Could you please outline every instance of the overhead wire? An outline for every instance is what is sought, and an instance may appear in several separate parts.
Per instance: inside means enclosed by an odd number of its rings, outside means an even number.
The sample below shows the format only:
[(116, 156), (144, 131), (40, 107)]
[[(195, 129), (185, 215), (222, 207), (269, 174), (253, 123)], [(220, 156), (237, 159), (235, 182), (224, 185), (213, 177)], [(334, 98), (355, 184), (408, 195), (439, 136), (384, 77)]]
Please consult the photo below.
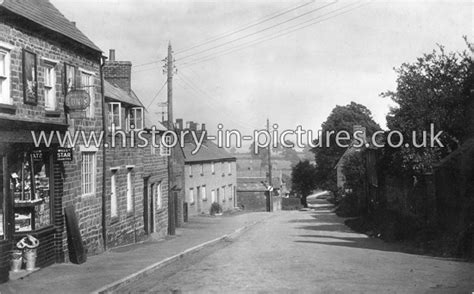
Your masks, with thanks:
[(298, 19), (307, 15), (323, 9), (331, 5), (334, 5), (337, 1), (338, 0), (335, 1), (330, 3), (311, 10), (286, 20), (270, 26), (266, 27), (255, 32), (250, 33), (232, 40), (227, 41), (218, 45), (184, 56), (180, 58), (176, 59), (176, 62), (207, 52), (214, 49), (219, 48), (224, 46), (260, 33), (282, 25), (294, 20)]
[(178, 55), (196, 48), (198, 48), (221, 39), (225, 38), (261, 24), (269, 21), (286, 14), (311, 4), (314, 3), (314, 0), (294, 7), (293, 6), (289, 9), (283, 10), (285, 11), (275, 13), (271, 15), (265, 17), (257, 21), (224, 33), (211, 38), (203, 42), (193, 46), (178, 51), (174, 54)]
[[(180, 69), (184, 68), (203, 62), (229, 54), (264, 42), (269, 41), (288, 34), (308, 27), (322, 22), (330, 19), (347, 13), (351, 11), (359, 8), (369, 3), (361, 3), (360, 2), (353, 3), (319, 16), (295, 25), (285, 29), (285, 30), (272, 34), (260, 39), (260, 38), (248, 41), (237, 46), (233, 48), (230, 48), (216, 52), (188, 62), (182, 63)], [(345, 9), (347, 10), (335, 14), (329, 17), (321, 19), (323, 17)], [(346, 8), (353, 6), (355, 6), (349, 9)], [(303, 24), (307, 24), (303, 26)]]

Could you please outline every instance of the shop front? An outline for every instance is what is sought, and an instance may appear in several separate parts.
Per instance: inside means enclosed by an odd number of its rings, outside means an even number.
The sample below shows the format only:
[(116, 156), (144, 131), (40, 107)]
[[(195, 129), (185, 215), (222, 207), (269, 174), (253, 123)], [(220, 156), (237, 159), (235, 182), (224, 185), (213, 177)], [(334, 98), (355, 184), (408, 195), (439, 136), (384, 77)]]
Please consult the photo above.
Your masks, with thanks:
[[(0, 276), (3, 281), (7, 279), (13, 252), (18, 249), (16, 243), (28, 234), (40, 241), (36, 251), (36, 267), (44, 267), (55, 263), (58, 258), (58, 253), (61, 248), (61, 239), (62, 227), (58, 225), (55, 218), (62, 218), (61, 196), (62, 190), (61, 163), (57, 161), (57, 144), (53, 144), (49, 147), (36, 148), (32, 142), (24, 142), (25, 136), (7, 137), (0, 138), (0, 190)], [(4, 138), (9, 138), (8, 142), (4, 142)], [(0, 135), (6, 133), (0, 130)]]

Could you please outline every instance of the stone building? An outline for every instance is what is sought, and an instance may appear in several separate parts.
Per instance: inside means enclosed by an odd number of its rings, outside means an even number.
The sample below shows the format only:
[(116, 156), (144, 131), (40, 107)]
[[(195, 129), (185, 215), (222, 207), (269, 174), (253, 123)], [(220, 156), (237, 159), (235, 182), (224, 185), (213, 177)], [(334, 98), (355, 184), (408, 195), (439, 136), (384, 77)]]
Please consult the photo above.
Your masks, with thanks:
[[(161, 135), (166, 129), (157, 121), (153, 120), (133, 91), (131, 85), (131, 61), (115, 61), (115, 50), (110, 50), (109, 58), (106, 62), (104, 68), (104, 81), (107, 124), (107, 142), (110, 146), (106, 150), (106, 162), (105, 177), (107, 201), (105, 211), (107, 246), (112, 247), (128, 244), (143, 240), (149, 234), (156, 233), (162, 236), (166, 234), (168, 219), (167, 205), (168, 201), (167, 155), (158, 146), (161, 140)], [(151, 133), (153, 127), (155, 131), (154, 139)], [(153, 138), (155, 142), (155, 147), (152, 143)]]
[[(185, 169), (184, 173), (185, 183), (185, 199), (188, 215), (207, 214), (210, 212), (211, 204), (215, 202), (221, 205), (223, 210), (228, 210), (234, 208), (237, 204), (235, 195), (236, 183), (236, 158), (234, 157), (224, 149), (219, 147), (214, 143), (207, 139), (207, 135), (204, 135), (203, 144), (201, 148), (194, 154), (195, 145), (192, 134), (187, 134), (184, 138), (184, 143)], [(183, 129), (182, 120), (178, 119), (177, 122), (178, 131), (194, 131), (198, 139), (205, 130), (205, 125), (199, 126), (193, 122), (187, 123), (187, 127)]]
[[(61, 149), (59, 143), (67, 132), (83, 131), (87, 138), (91, 132), (100, 132), (102, 128), (102, 104), (100, 72), (102, 54), (100, 49), (68, 20), (49, 1), (19, 1), (5, 0), (0, 2), (0, 156), (2, 177), (0, 181), (0, 276), (2, 281), (8, 280), (11, 254), (17, 241), (28, 233), (39, 239), (37, 266), (42, 267), (67, 260), (68, 256), (67, 236), (65, 226), (64, 207), (73, 207), (85, 246), (91, 253), (103, 250), (103, 240), (101, 220), (102, 196), (102, 185), (100, 180), (102, 176), (102, 146), (85, 146), (81, 139), (75, 144), (64, 144), (72, 149)], [(42, 144), (35, 144), (42, 130), (46, 135)], [(65, 104), (65, 96), (71, 92), (70, 99)]]

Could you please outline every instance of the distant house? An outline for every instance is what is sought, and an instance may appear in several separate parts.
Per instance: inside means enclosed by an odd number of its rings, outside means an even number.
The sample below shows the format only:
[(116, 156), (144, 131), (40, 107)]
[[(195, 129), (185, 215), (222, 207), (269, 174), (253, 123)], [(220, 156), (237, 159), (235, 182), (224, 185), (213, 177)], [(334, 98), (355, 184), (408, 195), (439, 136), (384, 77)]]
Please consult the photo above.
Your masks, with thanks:
[[(204, 137), (203, 145), (194, 155), (193, 152), (196, 147), (191, 134), (187, 134), (184, 141), (185, 169), (185, 199), (188, 209), (188, 215), (207, 214), (210, 212), (211, 204), (215, 202), (221, 205), (224, 211), (236, 207), (236, 158), (223, 148), (219, 148), (216, 144)], [(188, 123), (185, 129), (182, 125), (182, 120), (177, 120), (181, 123), (177, 124), (178, 131), (187, 130), (196, 132), (198, 138), (205, 130), (205, 125), (199, 126), (192, 122)]]
[[(237, 192), (238, 206), (242, 209), (249, 211), (266, 211), (267, 208), (266, 199), (268, 191), (268, 179), (265, 177), (238, 177), (237, 182)], [(286, 186), (281, 180), (281, 178), (273, 177), (272, 184), (273, 187), (272, 196), (282, 196), (288, 194)]]

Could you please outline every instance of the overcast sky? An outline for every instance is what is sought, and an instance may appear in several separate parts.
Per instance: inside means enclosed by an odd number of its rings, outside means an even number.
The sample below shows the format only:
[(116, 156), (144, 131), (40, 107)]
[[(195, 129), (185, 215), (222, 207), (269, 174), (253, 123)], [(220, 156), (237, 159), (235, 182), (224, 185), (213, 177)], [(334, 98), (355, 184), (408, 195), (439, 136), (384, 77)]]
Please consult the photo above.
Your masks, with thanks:
[[(467, 34), (472, 41), (472, 23), (473, 5), (471, 1), (351, 1), (326, 2), (318, 1), (303, 5), (311, 1), (185, 1), (51, 0), (56, 7), (108, 55), (108, 49), (115, 48), (117, 60), (129, 60), (135, 65), (158, 61), (166, 57), (168, 41), (173, 45), (178, 73), (174, 83), (174, 117), (208, 124), (209, 131), (216, 130), (219, 122), (226, 128), (238, 128), (245, 134), (263, 127), (267, 117), (282, 128), (294, 129), (298, 125), (316, 131), (336, 105), (345, 105), (353, 101), (363, 104), (371, 110), (376, 121), (385, 129), (385, 117), (392, 102), (378, 96), (381, 92), (395, 89), (396, 76), (393, 70), (404, 62), (412, 62), (422, 54), (434, 49), (437, 43), (445, 45), (449, 51), (466, 49), (462, 36)], [(167, 78), (162, 73), (162, 61), (133, 68), (132, 87), (145, 105), (149, 104)], [(181, 51), (227, 33), (299, 6), (303, 7), (253, 26), (245, 30), (178, 54)], [(162, 90), (151, 108), (153, 112), (158, 111), (157, 104), (166, 100), (166, 89)], [(308, 24), (329, 17), (329, 19), (298, 30), (300, 23)], [(265, 39), (288, 31), (290, 27), (296, 30), (271, 40)], [(355, 8), (342, 16), (334, 14), (346, 11)], [(211, 54), (217, 57), (206, 61)], [(315, 9), (329, 5), (321, 10)], [(191, 64), (195, 60), (200, 62)]]

